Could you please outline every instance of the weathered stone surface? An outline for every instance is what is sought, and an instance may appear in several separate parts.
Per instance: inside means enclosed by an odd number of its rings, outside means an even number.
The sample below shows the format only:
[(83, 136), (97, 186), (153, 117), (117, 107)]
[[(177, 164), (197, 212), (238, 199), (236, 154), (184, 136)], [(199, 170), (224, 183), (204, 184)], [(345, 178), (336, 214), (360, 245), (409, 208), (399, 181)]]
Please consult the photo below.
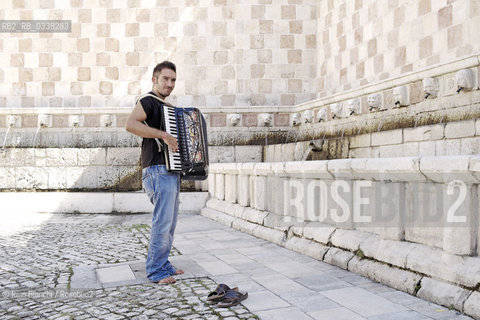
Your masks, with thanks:
[(225, 195), (225, 175), (221, 173), (217, 173), (216, 175), (215, 173), (215, 197), (220, 200), (223, 200)]
[(367, 238), (360, 243), (360, 249), (366, 257), (369, 257), (379, 261), (397, 266), (401, 268), (405, 268), (407, 261), (407, 257), (410, 252), (416, 248), (416, 244), (407, 242), (387, 240), (381, 239), (378, 235), (373, 235)]
[(476, 319), (480, 319), (480, 292), (476, 291), (474, 291), (468, 298), (465, 302), (464, 305), (463, 311), (468, 315), (472, 316)]
[(307, 238), (326, 245), (329, 243), (331, 235), (332, 235), (336, 228), (330, 225), (314, 222), (307, 222), (303, 228), (303, 236)]
[(253, 230), (253, 235), (260, 238), (271, 242), (276, 244), (281, 245), (285, 236), (284, 232), (279, 231), (269, 228), (261, 226), (259, 226)]
[(350, 261), (348, 265), (348, 270), (367, 277), (378, 282), (382, 283), (399, 290), (412, 294), (414, 294), (416, 287), (422, 276), (412, 272), (388, 266), (389, 265), (366, 259), (362, 259), (355, 255)]
[(467, 298), (471, 292), (462, 288), (441, 281), (426, 277), (424, 277), (421, 282), (421, 287), (418, 292), (417, 296), (430, 301), (449, 307), (452, 307), (458, 310), (463, 310), (463, 305)]
[(480, 281), (480, 257), (466, 257), (448, 254), (443, 252), (441, 249), (433, 248), (423, 245), (418, 245), (407, 255), (407, 269), (417, 272), (425, 274), (432, 277), (471, 288), (476, 287)]
[(249, 234), (253, 234), (254, 229), (258, 227), (258, 224), (252, 223), (241, 219), (237, 219), (232, 222), (232, 227), (241, 231)]
[(368, 238), (373, 235), (372, 234), (355, 230), (336, 229), (331, 238), (332, 245), (340, 248), (345, 249), (352, 251), (355, 251), (359, 249), (361, 242)]
[(477, 181), (469, 170), (469, 165), (470, 157), (466, 156), (438, 156), (434, 157), (424, 157), (420, 159), (420, 171), (429, 179), (435, 182), (448, 183), (454, 180), (460, 180), (466, 183), (476, 183)]
[(450, 122), (446, 124), (445, 129), (445, 137), (448, 139), (467, 137), (471, 137), (475, 135), (475, 120), (465, 120), (467, 121)]
[(352, 171), (357, 179), (384, 181), (394, 181), (392, 182), (401, 181), (401, 182), (408, 181), (425, 181), (426, 179), (420, 171), (420, 158), (416, 157), (403, 157), (401, 158), (388, 158), (352, 159), (351, 164)]
[(286, 162), (284, 165), (285, 170), (285, 174), (290, 177), (307, 178), (330, 179), (328, 180), (334, 179), (332, 175), (328, 170), (328, 161), (295, 161), (293, 162)]
[(349, 262), (355, 255), (351, 252), (336, 248), (332, 247), (330, 248), (329, 248), (324, 257), (324, 261), (328, 263), (339, 267), (343, 269), (347, 269)]
[(304, 239), (297, 237), (292, 237), (285, 242), (285, 246), (286, 248), (314, 258), (321, 261), (325, 255), (325, 254), (329, 249), (329, 247), (320, 244), (310, 240)]

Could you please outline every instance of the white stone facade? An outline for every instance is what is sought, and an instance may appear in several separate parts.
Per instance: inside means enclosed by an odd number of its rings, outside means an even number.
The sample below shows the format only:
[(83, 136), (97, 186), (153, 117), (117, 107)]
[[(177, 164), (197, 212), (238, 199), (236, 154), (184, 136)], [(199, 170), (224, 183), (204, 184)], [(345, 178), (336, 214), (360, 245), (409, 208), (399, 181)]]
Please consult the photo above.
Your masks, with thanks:
[[(398, 289), (456, 309), (478, 318), (476, 287), (479, 281), (480, 263), (478, 245), (480, 234), (478, 219), (480, 173), (478, 173), (480, 158), (476, 156), (417, 157), (365, 159), (348, 159), (324, 161), (261, 163), (212, 164), (208, 187), (212, 196), (202, 214), (233, 227), (302, 253), (360, 274)], [(245, 192), (245, 179), (251, 179), (255, 182), (249, 185), (249, 192)], [(229, 190), (229, 197), (224, 197), (216, 189)], [(236, 189), (238, 199), (230, 193)]]

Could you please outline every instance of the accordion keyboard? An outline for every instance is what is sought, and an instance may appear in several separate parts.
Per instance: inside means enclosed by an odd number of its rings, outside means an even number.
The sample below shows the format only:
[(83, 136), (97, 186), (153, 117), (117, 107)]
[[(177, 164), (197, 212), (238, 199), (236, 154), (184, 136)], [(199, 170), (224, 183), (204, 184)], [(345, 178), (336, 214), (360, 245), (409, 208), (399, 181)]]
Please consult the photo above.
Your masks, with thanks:
[[(178, 140), (178, 131), (176, 122), (175, 111), (175, 107), (163, 106), (165, 126), (165, 131), (174, 137)], [(180, 149), (174, 152), (170, 148), (168, 151), (168, 160), (166, 161), (169, 166), (168, 170), (175, 171), (181, 171), (182, 169)]]

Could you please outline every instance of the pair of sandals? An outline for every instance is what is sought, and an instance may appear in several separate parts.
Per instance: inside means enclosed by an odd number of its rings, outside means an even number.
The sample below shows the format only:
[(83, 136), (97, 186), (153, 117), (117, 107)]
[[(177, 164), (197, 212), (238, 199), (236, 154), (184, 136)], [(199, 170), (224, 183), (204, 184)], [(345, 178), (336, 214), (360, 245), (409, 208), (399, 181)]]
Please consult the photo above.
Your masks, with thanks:
[(238, 287), (232, 288), (225, 284), (219, 284), (216, 289), (208, 294), (207, 298), (207, 302), (213, 304), (217, 304), (217, 307), (226, 308), (234, 306), (240, 303), (248, 297), (248, 293), (240, 293)]

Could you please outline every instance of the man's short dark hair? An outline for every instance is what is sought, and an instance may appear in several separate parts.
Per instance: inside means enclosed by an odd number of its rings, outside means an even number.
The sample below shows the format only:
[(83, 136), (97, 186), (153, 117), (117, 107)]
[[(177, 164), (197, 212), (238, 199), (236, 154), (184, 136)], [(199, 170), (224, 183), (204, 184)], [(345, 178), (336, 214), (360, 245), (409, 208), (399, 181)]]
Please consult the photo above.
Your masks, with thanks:
[(154, 68), (152, 76), (155, 76), (156, 73), (160, 73), (164, 68), (170, 69), (174, 71), (176, 74), (176, 65), (169, 61), (164, 61), (156, 65), (156, 67)]

